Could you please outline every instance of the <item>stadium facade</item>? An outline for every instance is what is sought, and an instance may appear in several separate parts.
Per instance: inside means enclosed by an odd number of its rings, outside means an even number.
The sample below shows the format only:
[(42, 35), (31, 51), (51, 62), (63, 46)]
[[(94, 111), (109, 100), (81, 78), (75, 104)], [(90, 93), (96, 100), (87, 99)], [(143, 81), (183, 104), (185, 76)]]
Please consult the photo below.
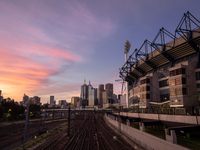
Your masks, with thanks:
[(126, 63), (120, 69), (120, 76), (124, 81), (128, 82), (129, 98), (129, 106), (136, 106), (139, 108), (148, 108), (154, 105), (167, 104), (171, 107), (185, 107), (183, 108), (200, 106), (200, 21), (193, 16), (190, 12), (186, 12), (183, 16), (176, 29), (174, 35), (162, 27), (152, 42), (145, 40), (142, 45), (139, 49), (135, 49), (128, 59)]

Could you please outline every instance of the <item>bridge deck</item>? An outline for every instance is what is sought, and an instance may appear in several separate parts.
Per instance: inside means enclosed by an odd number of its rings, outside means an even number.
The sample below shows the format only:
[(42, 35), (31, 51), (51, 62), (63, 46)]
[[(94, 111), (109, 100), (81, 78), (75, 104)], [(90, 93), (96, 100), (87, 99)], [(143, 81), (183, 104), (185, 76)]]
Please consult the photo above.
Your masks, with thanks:
[[(145, 119), (156, 120), (169, 122), (173, 122), (189, 124), (199, 125), (200, 123), (200, 116), (195, 116), (179, 115), (172, 115), (160, 114), (156, 114), (140, 113), (136, 113), (124, 112), (120, 112), (120, 116), (123, 116), (131, 118), (138, 118)], [(119, 115), (119, 113), (118, 113), (114, 113), (112, 114)]]

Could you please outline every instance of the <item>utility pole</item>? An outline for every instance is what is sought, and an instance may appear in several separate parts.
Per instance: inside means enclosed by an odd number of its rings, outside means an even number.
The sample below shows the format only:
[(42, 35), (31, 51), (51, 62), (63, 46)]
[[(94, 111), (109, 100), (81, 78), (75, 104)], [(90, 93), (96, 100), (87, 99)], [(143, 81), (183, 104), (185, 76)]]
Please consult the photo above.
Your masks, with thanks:
[(23, 149), (24, 147), (24, 143), (26, 142), (27, 138), (27, 133), (29, 121), (29, 108), (30, 104), (29, 97), (26, 95), (23, 96), (26, 98), (25, 109), (26, 116), (25, 121), (25, 125), (23, 139)]
[[(125, 64), (127, 62), (128, 58), (128, 53), (130, 49), (131, 45), (129, 41), (127, 40), (125, 43), (124, 48), (125, 60)], [(125, 89), (126, 99), (126, 107), (129, 108), (129, 100), (128, 91), (129, 93), (128, 88), (128, 83), (129, 82), (125, 81), (125, 85), (126, 91)]]
[(68, 137), (70, 137), (70, 114), (71, 110), (70, 105), (69, 103), (68, 112)]

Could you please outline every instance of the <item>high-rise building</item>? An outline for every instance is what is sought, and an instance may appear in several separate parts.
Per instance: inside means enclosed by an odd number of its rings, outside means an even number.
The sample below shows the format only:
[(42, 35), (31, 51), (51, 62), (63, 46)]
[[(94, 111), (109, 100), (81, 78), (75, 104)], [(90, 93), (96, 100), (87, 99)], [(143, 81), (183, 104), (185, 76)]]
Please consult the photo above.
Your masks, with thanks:
[(61, 108), (67, 108), (67, 101), (65, 100), (60, 100), (59, 99), (58, 104)]
[(112, 83), (108, 83), (105, 85), (105, 89), (107, 96), (107, 102), (109, 103), (113, 103), (113, 84)]
[(103, 107), (103, 97), (104, 85), (102, 84), (100, 84), (98, 88), (97, 93), (98, 105), (101, 107)]
[(71, 100), (71, 104), (76, 108), (80, 107), (80, 98), (78, 97), (72, 97)]
[(97, 106), (98, 106), (98, 102), (97, 93), (97, 88), (92, 89), (94, 90), (94, 105)]
[(41, 105), (41, 101), (40, 103), (41, 98), (37, 96), (32, 97), (30, 99), (30, 103), (32, 104)]
[(108, 103), (108, 96), (106, 91), (104, 90), (102, 93), (102, 95), (103, 105)]
[(89, 81), (88, 89), (89, 97), (89, 101), (88, 106), (93, 107), (94, 107), (95, 104), (96, 106), (97, 100), (97, 89), (92, 87), (92, 86)]
[(83, 107), (88, 106), (88, 85), (87, 85), (85, 80), (84, 79), (84, 83), (81, 87), (81, 96), (80, 94), (81, 101), (81, 106)]
[(53, 107), (55, 106), (55, 101), (54, 96), (50, 96), (50, 105), (48, 106)]
[(93, 88), (89, 80), (88, 91), (88, 106), (93, 107), (94, 105), (94, 95)]

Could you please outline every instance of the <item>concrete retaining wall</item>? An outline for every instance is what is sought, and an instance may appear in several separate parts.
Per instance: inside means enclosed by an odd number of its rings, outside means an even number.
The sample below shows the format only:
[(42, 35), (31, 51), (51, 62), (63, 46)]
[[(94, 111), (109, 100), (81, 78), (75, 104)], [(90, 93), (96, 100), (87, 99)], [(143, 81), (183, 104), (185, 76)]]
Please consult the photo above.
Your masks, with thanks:
[(123, 134), (125, 135), (135, 142), (143, 147), (148, 150), (188, 150), (188, 149), (179, 145), (174, 144), (159, 138), (149, 134), (141, 131), (132, 127), (126, 125), (118, 122), (119, 121), (114, 120), (107, 116), (105, 116), (106, 122), (110, 124), (116, 128), (119, 131)]

